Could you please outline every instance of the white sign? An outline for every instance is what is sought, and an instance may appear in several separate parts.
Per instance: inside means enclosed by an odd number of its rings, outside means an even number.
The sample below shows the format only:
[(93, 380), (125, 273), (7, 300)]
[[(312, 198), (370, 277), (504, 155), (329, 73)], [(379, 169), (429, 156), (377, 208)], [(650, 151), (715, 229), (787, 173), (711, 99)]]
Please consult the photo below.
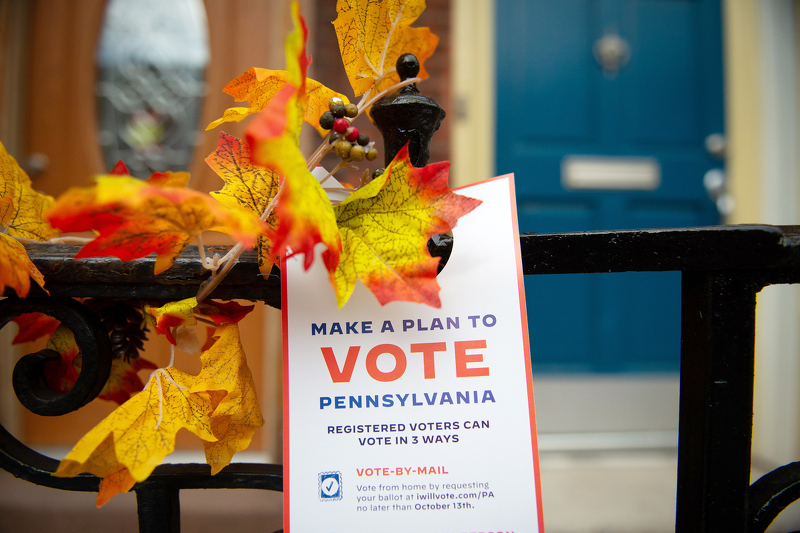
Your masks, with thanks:
[(360, 282), (346, 306), (339, 310), (323, 264), (318, 259), (309, 271), (303, 271), (301, 260), (289, 259), (283, 267), (284, 377), (284, 527), (287, 532), (502, 532), (529, 533), (542, 531), (541, 501), (532, 386), (522, 274), (512, 176), (506, 176), (460, 189), (458, 193), (480, 199), (483, 203), (457, 222), (451, 256), (438, 278), (442, 308), (397, 301), (382, 306)]

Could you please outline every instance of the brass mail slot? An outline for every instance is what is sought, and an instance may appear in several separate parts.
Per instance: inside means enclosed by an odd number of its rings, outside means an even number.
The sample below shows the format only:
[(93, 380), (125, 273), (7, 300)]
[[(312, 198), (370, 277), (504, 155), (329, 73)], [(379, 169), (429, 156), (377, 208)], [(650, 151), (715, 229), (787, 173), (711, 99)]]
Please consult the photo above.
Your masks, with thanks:
[(591, 156), (567, 156), (562, 160), (561, 171), (562, 186), (567, 189), (574, 190), (655, 190), (660, 186), (661, 178), (661, 169), (657, 159), (650, 157), (613, 157)]

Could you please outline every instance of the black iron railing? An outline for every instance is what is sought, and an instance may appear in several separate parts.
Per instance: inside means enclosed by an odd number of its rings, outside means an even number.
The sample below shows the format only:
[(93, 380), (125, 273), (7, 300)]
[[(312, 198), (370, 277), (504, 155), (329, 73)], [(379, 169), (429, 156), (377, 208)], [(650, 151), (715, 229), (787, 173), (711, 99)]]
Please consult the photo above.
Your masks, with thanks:
[[(654, 230), (527, 235), (520, 237), (525, 275), (643, 271), (682, 271), (682, 322), (679, 443), (676, 532), (684, 533), (762, 533), (785, 506), (800, 498), (800, 463), (785, 465), (750, 485), (756, 293), (769, 284), (800, 283), (800, 227), (743, 226)], [(71, 328), (83, 353), (80, 380), (67, 396), (48, 390), (42, 372), (51, 352), (25, 355), (16, 366), (13, 379), (18, 398), (26, 407), (41, 414), (57, 415), (69, 412), (94, 399), (107, 379), (111, 355), (107, 331), (89, 309), (71, 299), (80, 297), (114, 301), (169, 301), (194, 296), (208, 273), (200, 267), (197, 249), (190, 246), (167, 272), (153, 276), (154, 257), (123, 263), (113, 259), (73, 260), (77, 246), (38, 244), (26, 246), (31, 259), (44, 276), (50, 297), (34, 285), (27, 300), (16, 299), (12, 290), (0, 304), (0, 327), (8, 323), (14, 316), (35, 310), (53, 315)], [(141, 533), (174, 533), (180, 531), (179, 491), (187, 489), (241, 488), (282, 491), (282, 466), (265, 464), (232, 464), (213, 477), (207, 464), (160, 465), (146, 481), (135, 485)], [(432, 102), (411, 89), (376, 104), (372, 114), (384, 116), (382, 130), (403, 129), (394, 145), (410, 141), (415, 162), (426, 161), (430, 138), (443, 116)], [(33, 451), (0, 427), (0, 466), (21, 479), (44, 486), (73, 491), (98, 491), (99, 479), (88, 474), (66, 479), (52, 476), (59, 462)], [(280, 276), (259, 277), (256, 254), (246, 252), (212, 296), (218, 299), (246, 299), (280, 307)], [(448, 258), (451, 240), (435, 237), (429, 245), (435, 255)], [(423, 124), (397, 124), (420, 116)], [(427, 112), (414, 112), (415, 105)]]
[[(740, 226), (677, 229), (528, 235), (520, 237), (525, 275), (638, 271), (682, 271), (682, 331), (680, 413), (676, 532), (763, 532), (782, 509), (800, 497), (800, 462), (783, 466), (750, 485), (756, 293), (769, 284), (800, 283), (800, 227)], [(189, 248), (169, 271), (153, 277), (153, 258), (126, 263), (110, 260), (72, 261), (76, 249), (59, 245), (27, 245), (29, 255), (45, 276), (51, 296), (31, 294), (25, 301), (11, 297), (0, 303), (0, 325), (17, 314), (35, 309), (50, 313), (61, 298), (88, 297), (122, 300), (173, 300), (194, 295), (204, 276), (198, 266), (197, 250)], [(234, 464), (212, 477), (207, 465), (160, 465), (147, 481), (135, 485), (141, 532), (179, 532), (179, 490), (216, 487), (282, 490), (282, 471), (279, 465)], [(33, 451), (0, 428), (0, 467), (27, 481), (64, 490), (97, 491), (99, 479), (86, 474), (70, 479), (52, 477), (58, 462)], [(262, 301), (277, 308), (280, 304), (279, 276), (274, 274), (265, 280), (257, 276), (257, 257), (248, 252), (213, 296), (217, 298), (238, 298)], [(42, 386), (40, 355), (18, 365), (15, 380), (35, 389)], [(36, 400), (50, 404), (50, 415), (68, 411), (87, 399), (72, 399), (66, 404), (61, 396), (52, 393)], [(107, 339), (107, 331), (90, 320), (81, 335)], [(434, 254), (446, 256), (451, 243), (447, 238), (431, 244)], [(96, 383), (86, 383), (87, 397), (102, 386), (102, 371)], [(96, 350), (99, 368), (105, 356)], [(84, 353), (83, 364), (86, 369), (91, 357)]]

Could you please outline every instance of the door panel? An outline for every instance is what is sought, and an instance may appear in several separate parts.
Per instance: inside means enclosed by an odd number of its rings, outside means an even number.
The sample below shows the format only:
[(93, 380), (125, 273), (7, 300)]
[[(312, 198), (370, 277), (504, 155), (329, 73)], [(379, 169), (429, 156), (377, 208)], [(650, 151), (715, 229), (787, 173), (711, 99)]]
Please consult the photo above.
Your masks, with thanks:
[[(551, 232), (712, 225), (720, 219), (702, 184), (704, 173), (721, 165), (704, 150), (706, 135), (723, 132), (720, 0), (497, 0), (497, 173), (515, 172), (521, 232)], [(679, 347), (680, 276), (676, 273), (623, 273), (579, 276), (529, 276), (525, 282), (535, 371), (673, 371), (678, 369)], [(624, 164), (646, 158), (657, 162), (655, 187), (624, 190), (609, 183), (568, 191), (561, 176), (565, 158), (572, 156), (596, 156)]]

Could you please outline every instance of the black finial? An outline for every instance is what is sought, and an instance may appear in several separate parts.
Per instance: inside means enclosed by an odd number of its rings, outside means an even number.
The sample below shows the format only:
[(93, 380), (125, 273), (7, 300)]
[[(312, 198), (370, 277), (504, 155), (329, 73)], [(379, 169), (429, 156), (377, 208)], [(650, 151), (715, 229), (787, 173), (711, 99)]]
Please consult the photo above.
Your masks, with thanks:
[(419, 61), (415, 55), (411, 53), (406, 53), (399, 56), (396, 62), (396, 70), (402, 82), (403, 80), (415, 77), (419, 74), (420, 69), (420, 65)]
[[(432, 135), (438, 128), (445, 115), (444, 110), (431, 98), (420, 94), (415, 84), (410, 84), (397, 93), (385, 96), (373, 104), (370, 116), (383, 135), (385, 163), (387, 167), (399, 150), (408, 143), (411, 164), (419, 168), (428, 164)], [(396, 70), (402, 80), (416, 77), (420, 70), (420, 62), (414, 54), (407, 53), (400, 56), (396, 63)]]

